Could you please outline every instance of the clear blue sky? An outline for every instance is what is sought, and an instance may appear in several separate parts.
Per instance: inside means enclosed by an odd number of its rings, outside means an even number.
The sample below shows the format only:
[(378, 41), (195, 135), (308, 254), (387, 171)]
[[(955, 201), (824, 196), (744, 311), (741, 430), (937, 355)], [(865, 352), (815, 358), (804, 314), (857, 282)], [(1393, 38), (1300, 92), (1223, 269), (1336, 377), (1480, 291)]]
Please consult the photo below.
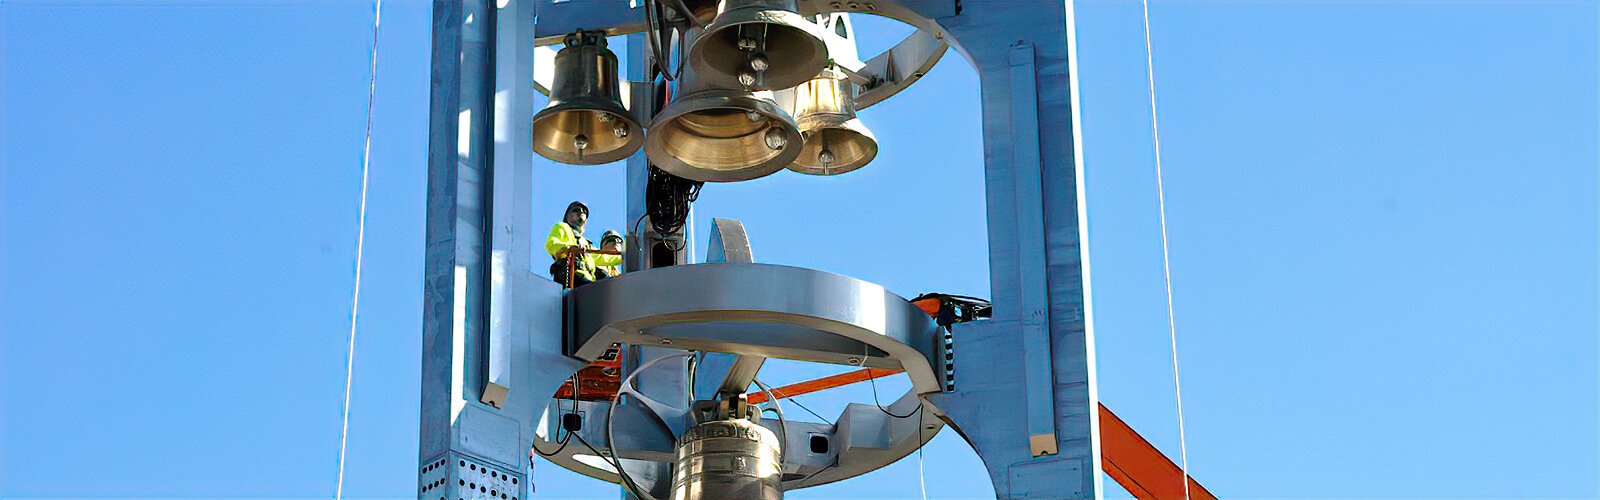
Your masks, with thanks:
[[(1599, 496), (1597, 167), (1600, 163), (1600, 7), (1594, 2), (1156, 2), (1152, 10), (1192, 472), (1213, 491), (1231, 498), (1594, 498)], [(0, 497), (328, 497), (333, 492), (372, 8), (364, 1), (268, 0), (245, 2), (0, 0), (0, 445)], [(976, 77), (954, 53), (912, 90), (863, 114), (884, 147), (875, 165), (834, 179), (781, 174), (750, 183), (707, 186), (696, 211), (701, 229), (712, 215), (745, 221), (760, 261), (819, 268), (878, 282), (906, 296), (930, 290), (987, 295)], [(1176, 450), (1139, 10), (1135, 1), (1079, 1), (1079, 48), (1101, 397), (1172, 456)], [(366, 269), (347, 491), (352, 497), (407, 498), (414, 492), (430, 11), (426, 2), (390, 0), (384, 8)], [(541, 162), (536, 179), (537, 208), (553, 220), (571, 198), (589, 200), (597, 227), (623, 226), (621, 168), (571, 168)], [(991, 494), (975, 455), (952, 433), (943, 433), (925, 455), (930, 498), (980, 498)], [(791, 498), (908, 498), (918, 495), (914, 458), (856, 480), (791, 494)], [(544, 462), (537, 471), (541, 498), (613, 498), (615, 487), (569, 475)], [(868, 393), (852, 388), (804, 401), (827, 416)], [(780, 383), (823, 371), (802, 365), (770, 377)]]

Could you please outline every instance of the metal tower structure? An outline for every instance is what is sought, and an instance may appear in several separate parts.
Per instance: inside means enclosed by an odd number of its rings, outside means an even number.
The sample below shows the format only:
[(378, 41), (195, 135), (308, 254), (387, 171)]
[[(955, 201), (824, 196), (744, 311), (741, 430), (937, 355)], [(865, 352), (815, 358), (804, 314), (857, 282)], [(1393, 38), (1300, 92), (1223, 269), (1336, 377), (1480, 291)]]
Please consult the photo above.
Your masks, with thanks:
[[(834, 50), (838, 65), (862, 86), (856, 106), (867, 107), (914, 83), (952, 46), (980, 75), (993, 318), (941, 328), (907, 301), (871, 283), (817, 271), (755, 263), (737, 222), (718, 221), (705, 264), (689, 264), (683, 251), (651, 252), (674, 237), (639, 228), (629, 236), (628, 275), (569, 291), (533, 272), (530, 242), (540, 237), (531, 222), (534, 92), (549, 90), (550, 45), (581, 29), (625, 36), (650, 29), (644, 8), (627, 0), (438, 0), (434, 1), (418, 497), (428, 499), (494, 498), (516, 500), (531, 496), (529, 448), (556, 449), (554, 435), (571, 431), (616, 455), (646, 495), (665, 499), (673, 489), (674, 443), (694, 425), (692, 401), (745, 390), (766, 356), (906, 371), (914, 388), (888, 407), (899, 419), (870, 405), (848, 406), (836, 425), (762, 421), (782, 434), (781, 482), (787, 490), (842, 480), (886, 465), (914, 451), (946, 425), (957, 431), (984, 461), (998, 498), (1099, 498), (1102, 465), (1078, 116), (1073, 9), (1069, 0), (801, 0), (793, 4), (801, 15), (873, 14), (905, 21), (919, 30), (884, 54), (861, 60)], [(623, 373), (636, 373), (646, 364), (678, 367), (638, 378), (636, 393), (614, 407), (589, 400), (564, 409), (547, 401), (578, 370), (606, 354), (614, 343), (630, 346), (621, 362)], [(643, 151), (628, 160), (628, 220), (643, 216), (649, 165)], [(609, 464), (568, 447), (550, 460), (596, 478), (621, 481)], [(648, 85), (631, 85), (622, 92), (641, 124), (661, 110)], [(701, 351), (691, 395), (679, 352)], [(644, 43), (630, 43), (633, 79), (641, 79)], [(821, 33), (831, 48), (848, 44), (848, 29)]]

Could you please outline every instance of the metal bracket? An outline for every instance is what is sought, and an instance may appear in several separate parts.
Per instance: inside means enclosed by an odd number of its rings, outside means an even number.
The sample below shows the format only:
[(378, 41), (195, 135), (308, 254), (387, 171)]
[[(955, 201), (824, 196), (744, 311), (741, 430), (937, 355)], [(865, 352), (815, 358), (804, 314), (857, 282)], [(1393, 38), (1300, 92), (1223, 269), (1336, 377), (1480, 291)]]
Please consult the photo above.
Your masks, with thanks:
[(1045, 251), (1045, 232), (1036, 83), (1033, 45), (1019, 43), (1010, 50), (1010, 110), (1013, 123), (1013, 157), (1018, 241), (1033, 243), (1018, 245), (1022, 269), (1034, 270), (1019, 279), (1022, 333), (1026, 383), (1029, 446), (1033, 456), (1053, 455), (1058, 453), (1054, 414), (1053, 373), (1051, 360), (1048, 272)]

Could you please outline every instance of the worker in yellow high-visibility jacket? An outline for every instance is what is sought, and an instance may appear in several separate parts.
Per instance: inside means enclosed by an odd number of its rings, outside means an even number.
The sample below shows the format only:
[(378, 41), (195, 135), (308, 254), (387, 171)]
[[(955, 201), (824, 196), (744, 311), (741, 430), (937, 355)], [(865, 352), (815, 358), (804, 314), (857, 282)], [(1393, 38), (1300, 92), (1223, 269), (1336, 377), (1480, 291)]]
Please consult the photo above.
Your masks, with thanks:
[[(618, 276), (622, 273), (620, 256), (593, 254), (596, 258), (598, 278), (603, 279)], [(619, 254), (623, 251), (625, 239), (619, 232), (607, 230), (603, 235), (601, 241), (601, 250), (615, 252)], [(599, 259), (605, 256), (609, 259)]]
[[(568, 205), (563, 221), (553, 226), (546, 241), (545, 248), (554, 260), (550, 268), (551, 276), (555, 281), (564, 285), (570, 281), (573, 287), (595, 282), (596, 270), (598, 266), (616, 266), (621, 264), (621, 256), (594, 254), (588, 252), (596, 249), (591, 241), (582, 236), (588, 215), (588, 207), (581, 202), (575, 201)], [(571, 261), (572, 265), (569, 269), (569, 257), (573, 257)]]

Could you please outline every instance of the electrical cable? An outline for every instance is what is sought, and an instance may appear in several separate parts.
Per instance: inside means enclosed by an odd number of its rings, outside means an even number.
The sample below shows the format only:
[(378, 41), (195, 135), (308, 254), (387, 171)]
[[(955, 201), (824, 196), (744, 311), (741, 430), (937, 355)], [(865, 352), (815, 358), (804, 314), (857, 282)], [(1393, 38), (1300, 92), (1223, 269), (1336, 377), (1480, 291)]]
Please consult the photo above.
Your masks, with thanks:
[[(800, 407), (820, 420), (827, 423), (831, 426), (837, 426), (837, 421), (831, 422), (826, 418), (802, 404), (797, 397), (789, 396), (785, 396), (781, 398), (774, 398), (773, 393), (769, 391), (765, 391), (769, 399), (773, 401), (777, 399), (787, 399)], [(812, 478), (824, 471), (834, 467), (835, 465), (831, 464), (823, 468), (797, 480), (789, 481), (790, 483), (799, 484)], [(787, 441), (785, 437), (785, 445)]]
[[(645, 194), (646, 212), (656, 233), (663, 237), (678, 234), (683, 228), (691, 212), (691, 205), (696, 200), (704, 183), (683, 178), (673, 175), (652, 165), (649, 169)], [(670, 240), (666, 240), (662, 242), (674, 252), (686, 249), (686, 242), (679, 241), (675, 248)]]
[(665, 20), (660, 11), (660, 5), (653, 0), (644, 0), (644, 6), (646, 10), (645, 16), (647, 21), (648, 31), (645, 35), (647, 39), (651, 53), (652, 64), (665, 80), (673, 81), (677, 78), (667, 66), (666, 53), (662, 49), (663, 41), (660, 34)]
[(924, 454), (925, 442), (923, 438), (923, 425), (919, 421), (917, 425), (918, 439), (917, 447), (918, 461), (918, 477), (922, 500), (927, 500), (927, 491), (925, 477), (925, 468), (924, 464), (925, 460)]
[(1167, 312), (1177, 419), (1179, 433), (1181, 468), (1184, 484), (1184, 499), (1189, 500), (1190, 494), (1186, 439), (1182, 404), (1178, 346), (1174, 312), (1170, 256), (1161, 154), (1157, 107), (1157, 95), (1155, 83), (1148, 0), (1141, 0), (1150, 106), (1151, 126), (1158, 195), (1158, 214), (1160, 229)]
[(374, 9), (372, 35), (372, 45), (369, 58), (369, 83), (362, 158), (361, 181), (356, 248), (355, 271), (351, 304), (350, 327), (348, 338), (346, 374), (344, 388), (335, 500), (342, 500), (349, 429), (350, 403), (352, 390), (356, 340), (364, 249), (364, 241), (368, 194), (376, 78), (382, 0), (374, 0)]
[(692, 409), (696, 398), (696, 381), (699, 363), (702, 359), (704, 353), (696, 352), (689, 358), (687, 367), (688, 375), (687, 382), (688, 388), (687, 393), (688, 407)]
[(578, 433), (571, 434), (594, 455), (617, 470), (620, 478), (623, 480), (622, 486), (631, 494), (640, 499), (645, 499), (656, 500), (652, 497), (640, 496), (638, 487), (629, 479), (620, 463), (607, 456), (599, 451)]
[(686, 4), (684, 0), (673, 0), (674, 6), (673, 4), (674, 9), (687, 19), (692, 26), (698, 28), (702, 28), (705, 26), (703, 22), (695, 16), (691, 8)]
[(803, 484), (813, 478), (828, 470), (835, 468), (838, 464), (834, 463), (819, 469), (806, 476), (791, 482), (794, 484)]
[[(910, 413), (903, 415), (899, 415), (892, 412), (881, 404), (875, 382), (876, 377), (872, 377), (869, 373), (868, 379), (871, 386), (874, 402), (878, 409), (887, 415), (899, 419), (903, 419), (915, 416), (923, 409), (923, 401), (918, 397), (918, 405)], [(870, 346), (865, 346), (862, 358), (861, 366), (866, 366), (868, 356), (866, 352), (870, 349)]]
[[(664, 360), (695, 356), (691, 351), (652, 359), (632, 371), (619, 385), (617, 393), (610, 399), (610, 403), (607, 410), (606, 435), (611, 462), (616, 468), (623, 485), (632, 494), (642, 500), (658, 500), (638, 487), (621, 465), (620, 459), (616, 454), (615, 447), (608, 444), (614, 443), (614, 413), (619, 397), (625, 392), (639, 396), (632, 388), (633, 379), (650, 367)], [(584, 440), (579, 435), (580, 443)]]
[[(557, 450), (553, 452), (546, 453), (538, 448), (536, 440), (532, 445), (532, 449), (541, 456), (550, 457), (556, 456), (564, 450), (571, 438), (575, 434), (572, 430), (567, 430), (566, 436), (560, 438)], [(576, 372), (569, 380), (572, 384), (573, 388), (571, 400), (573, 404), (573, 412), (577, 412), (579, 405), (578, 396), (578, 392), (581, 387), (581, 379)], [(558, 418), (564, 417), (565, 413), (562, 413), (559, 398), (552, 398), (553, 402), (556, 403), (556, 411)], [(557, 431), (558, 435), (562, 430), (566, 430), (564, 425), (557, 425)]]
[(784, 397), (794, 403), (801, 408), (824, 422), (828, 422), (829, 420), (818, 413), (812, 410), (808, 407), (802, 403), (795, 397)]
[(780, 440), (781, 446), (779, 446), (779, 463), (783, 463), (783, 458), (787, 453), (787, 443), (788, 445), (786, 420), (780, 404), (777, 399), (773, 397), (773, 392), (764, 384), (752, 376), (752, 382), (762, 389), (767, 396), (767, 402), (777, 414), (779, 419)]

